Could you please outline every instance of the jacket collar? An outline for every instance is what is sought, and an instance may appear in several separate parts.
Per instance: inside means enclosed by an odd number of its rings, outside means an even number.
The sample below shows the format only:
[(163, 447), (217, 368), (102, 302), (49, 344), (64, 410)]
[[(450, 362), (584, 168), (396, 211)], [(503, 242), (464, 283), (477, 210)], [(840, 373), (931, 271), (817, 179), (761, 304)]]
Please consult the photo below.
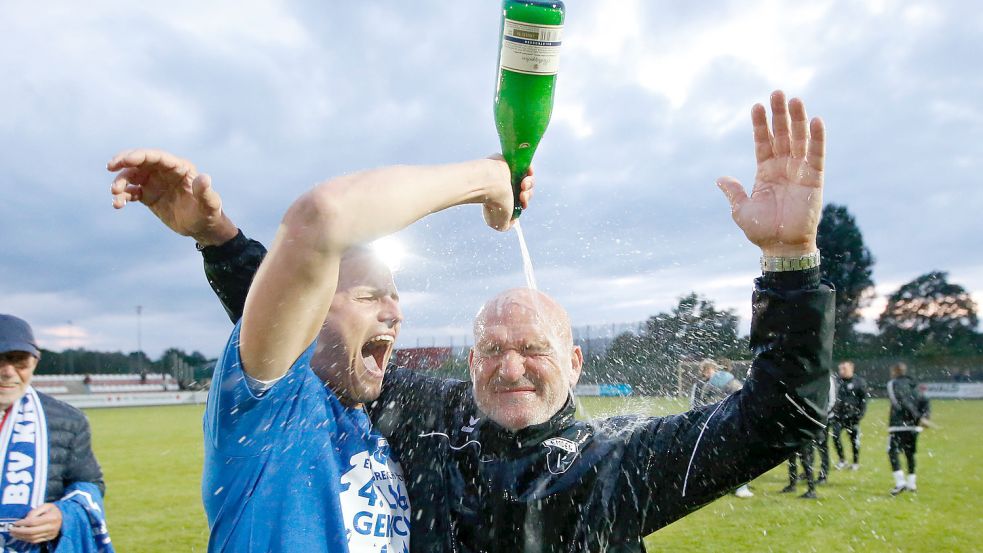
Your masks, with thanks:
[(572, 396), (568, 396), (564, 406), (558, 411), (546, 422), (526, 427), (513, 432), (486, 418), (478, 428), (481, 442), (492, 452), (502, 452), (515, 451), (538, 446), (545, 440), (558, 434), (575, 422), (576, 408), (572, 400)]

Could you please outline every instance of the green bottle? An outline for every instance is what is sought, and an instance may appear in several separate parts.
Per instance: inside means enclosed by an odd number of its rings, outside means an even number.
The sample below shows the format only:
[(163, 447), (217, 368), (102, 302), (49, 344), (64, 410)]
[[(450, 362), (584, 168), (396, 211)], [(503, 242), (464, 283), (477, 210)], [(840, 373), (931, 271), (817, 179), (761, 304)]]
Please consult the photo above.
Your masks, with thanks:
[(518, 218), (522, 210), (519, 202), (520, 182), (530, 165), (534, 154), (548, 125), (552, 110), (565, 10), (563, 1), (525, 0), (504, 0), (497, 85), (494, 106), (495, 119), (503, 155), (510, 168), (513, 179), (514, 207), (513, 218)]

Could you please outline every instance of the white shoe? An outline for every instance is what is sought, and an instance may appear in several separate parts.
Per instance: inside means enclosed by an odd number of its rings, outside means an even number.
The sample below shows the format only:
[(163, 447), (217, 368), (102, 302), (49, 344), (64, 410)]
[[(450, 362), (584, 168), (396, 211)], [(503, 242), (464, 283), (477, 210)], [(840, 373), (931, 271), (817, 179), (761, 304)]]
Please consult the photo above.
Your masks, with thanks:
[(851, 465), (851, 470), (854, 471), (858, 471), (860, 467), (860, 465), (856, 463), (855, 463)]
[(835, 466), (836, 469), (839, 470), (846, 468), (847, 464), (846, 462), (841, 460), (842, 461), (837, 462)]
[(737, 489), (734, 493), (736, 497), (744, 499), (753, 497), (755, 495), (750, 490), (747, 485), (743, 485)]
[(899, 470), (892, 473), (895, 481), (895, 486), (890, 492), (892, 496), (896, 496), (902, 493), (907, 490), (904, 472)]

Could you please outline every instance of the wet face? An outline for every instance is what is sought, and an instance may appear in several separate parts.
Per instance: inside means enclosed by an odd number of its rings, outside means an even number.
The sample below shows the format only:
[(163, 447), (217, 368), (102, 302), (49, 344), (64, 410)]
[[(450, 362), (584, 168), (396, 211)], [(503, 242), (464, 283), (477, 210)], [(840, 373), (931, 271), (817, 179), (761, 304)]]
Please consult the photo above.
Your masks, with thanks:
[(28, 352), (14, 351), (12, 352), (0, 353), (0, 409), (6, 409), (22, 397), (33, 376), (34, 371), (39, 360)]
[(391, 272), (387, 266), (366, 250), (358, 250), (345, 256), (341, 262), (338, 287), (318, 339), (318, 343), (312, 361), (313, 369), (346, 405), (353, 406), (376, 399), (380, 393), (385, 369), (391, 356), (402, 318), (397, 293)]
[(848, 361), (847, 362), (843, 362), (838, 365), (838, 369), (840, 377), (844, 379), (851, 379), (854, 375), (854, 364)]
[(564, 311), (549, 296), (523, 289), (507, 292), (488, 302), (482, 309), (475, 323), (475, 344), (469, 360), (476, 401), (482, 412), (506, 429), (515, 430), (545, 422), (563, 407), (571, 389), (579, 378), (583, 360), (580, 348), (573, 346), (569, 322)]

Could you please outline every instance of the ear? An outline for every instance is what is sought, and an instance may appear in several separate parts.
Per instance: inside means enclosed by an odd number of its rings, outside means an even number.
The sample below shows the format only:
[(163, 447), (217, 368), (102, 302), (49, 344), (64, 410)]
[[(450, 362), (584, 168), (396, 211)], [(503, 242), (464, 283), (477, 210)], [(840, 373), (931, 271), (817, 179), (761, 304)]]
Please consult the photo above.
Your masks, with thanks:
[(583, 353), (580, 346), (575, 345), (572, 349), (571, 354), (571, 363), (570, 386), (572, 388), (577, 385), (581, 376), (584, 360)]

